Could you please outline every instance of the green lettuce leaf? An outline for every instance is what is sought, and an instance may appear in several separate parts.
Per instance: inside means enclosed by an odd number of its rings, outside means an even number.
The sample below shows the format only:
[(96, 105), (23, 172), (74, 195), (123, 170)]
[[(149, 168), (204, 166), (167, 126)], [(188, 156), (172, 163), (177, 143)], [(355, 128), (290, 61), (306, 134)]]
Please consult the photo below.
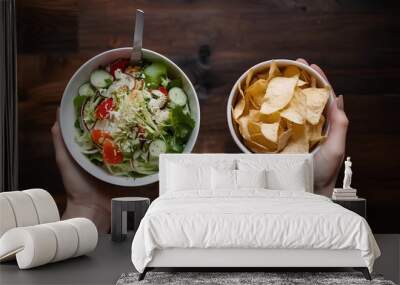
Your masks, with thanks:
[(176, 137), (175, 140), (179, 143), (186, 143), (190, 136), (193, 129), (195, 125), (195, 121), (193, 119), (190, 114), (185, 114), (182, 107), (180, 106), (176, 106), (170, 111), (169, 118), (172, 127), (174, 136)]

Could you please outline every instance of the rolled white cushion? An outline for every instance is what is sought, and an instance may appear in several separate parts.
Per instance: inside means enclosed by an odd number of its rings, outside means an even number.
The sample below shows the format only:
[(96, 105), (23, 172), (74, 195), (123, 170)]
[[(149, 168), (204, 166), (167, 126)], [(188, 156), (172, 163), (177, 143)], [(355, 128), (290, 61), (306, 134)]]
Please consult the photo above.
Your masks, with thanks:
[(13, 210), (8, 199), (1, 195), (0, 196), (0, 237), (6, 232), (10, 229), (14, 228), (17, 226)]
[(19, 227), (8, 230), (0, 239), (0, 261), (5, 261), (16, 257), (18, 265), (20, 269), (26, 269), (36, 267), (44, 264), (82, 255), (94, 250), (97, 244), (98, 238), (97, 230), (93, 222), (85, 218), (77, 218), (63, 221), (26, 227)]
[(1, 196), (5, 197), (9, 201), (14, 213), (17, 227), (22, 227), (35, 225), (39, 223), (38, 215), (33, 202), (29, 195), (23, 192), (19, 191), (13, 191), (9, 192), (4, 192), (0, 193)]
[(65, 220), (64, 222), (71, 224), (76, 230), (78, 234), (78, 247), (74, 255), (74, 257), (82, 255), (87, 253), (95, 249), (97, 245), (98, 238), (98, 234), (97, 229), (93, 222), (88, 219), (84, 218), (72, 218), (74, 219)]
[(50, 229), (41, 225), (35, 225), (37, 226), (22, 227), (14, 228), (6, 232), (0, 239), (0, 260), (16, 255), (17, 262), (20, 269), (26, 269), (39, 266), (51, 262), (55, 255), (57, 246), (56, 237), (53, 231)]
[(73, 225), (64, 221), (55, 222), (42, 225), (52, 230), (56, 237), (57, 246), (55, 255), (51, 262), (55, 262), (73, 257), (78, 249), (78, 234)]
[(29, 195), (33, 202), (36, 209), (37, 215), (38, 215), (39, 223), (40, 224), (48, 223), (58, 221), (60, 220), (60, 218), (57, 206), (54, 200), (50, 194), (46, 191), (42, 189), (30, 189), (28, 190), (24, 190), (23, 192)]

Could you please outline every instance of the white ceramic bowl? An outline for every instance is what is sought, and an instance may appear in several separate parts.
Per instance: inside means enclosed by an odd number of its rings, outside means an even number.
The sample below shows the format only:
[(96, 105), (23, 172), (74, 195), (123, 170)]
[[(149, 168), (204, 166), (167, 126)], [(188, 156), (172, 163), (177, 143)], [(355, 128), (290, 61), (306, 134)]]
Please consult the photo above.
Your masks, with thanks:
[[(250, 70), (258, 71), (267, 69), (273, 61), (280, 67), (284, 67), (289, 65), (293, 65), (298, 67), (306, 71), (313, 77), (317, 80), (317, 86), (320, 87), (330, 86), (329, 82), (324, 78), (317, 72), (309, 66), (300, 62), (292, 60), (284, 59), (275, 59), (273, 60), (265, 61), (253, 66), (241, 75), (234, 85), (230, 93), (227, 104), (227, 119), (230, 132), (235, 142), (240, 149), (245, 153), (254, 153), (246, 147), (242, 141), (241, 135), (237, 133), (232, 117), (232, 107), (235, 102), (238, 95), (238, 87), (239, 83), (245, 79), (247, 75)], [(332, 90), (327, 105), (333, 103), (334, 97), (333, 91)], [(329, 131), (329, 121), (326, 122), (324, 129), (324, 133), (327, 134)], [(319, 148), (319, 145), (311, 152), (313, 153), (317, 152)], [(326, 113), (327, 108), (323, 111)]]
[[(102, 53), (90, 59), (79, 68), (72, 77), (66, 87), (61, 101), (59, 117), (59, 122), (63, 139), (67, 148), (72, 156), (81, 167), (94, 176), (99, 179), (112, 184), (124, 186), (137, 186), (146, 185), (158, 181), (158, 173), (139, 178), (122, 177), (112, 175), (102, 168), (94, 164), (81, 152), (81, 148), (75, 141), (75, 131), (74, 122), (76, 117), (73, 102), (74, 97), (78, 94), (78, 89), (81, 85), (89, 80), (90, 73), (100, 66), (104, 66), (119, 58), (130, 58), (131, 47), (110, 50)], [(151, 50), (143, 49), (143, 57), (151, 61), (160, 61), (165, 63), (168, 68), (168, 73), (175, 77), (182, 78), (183, 88), (187, 95), (192, 115), (195, 121), (195, 126), (183, 152), (190, 153), (194, 146), (198, 136), (200, 121), (200, 108), (198, 98), (195, 90), (192, 84), (184, 72), (173, 62), (164, 56)]]

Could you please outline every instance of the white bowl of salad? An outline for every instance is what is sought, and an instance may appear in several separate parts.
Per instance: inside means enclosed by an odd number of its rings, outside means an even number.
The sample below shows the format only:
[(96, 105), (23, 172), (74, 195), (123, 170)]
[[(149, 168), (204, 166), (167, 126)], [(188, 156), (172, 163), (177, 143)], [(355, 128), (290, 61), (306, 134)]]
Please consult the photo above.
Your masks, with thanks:
[(77, 70), (66, 87), (61, 101), (59, 121), (62, 135), (68, 150), (80, 166), (97, 178), (112, 184), (124, 186), (136, 186), (145, 185), (158, 181), (158, 158), (161, 153), (187, 153), (192, 151), (198, 135), (200, 122), (200, 109), (197, 94), (189, 79), (179, 67), (166, 57), (153, 51), (143, 49), (143, 65), (130, 65), (129, 60), (131, 48), (119, 48), (104, 52), (90, 59)]

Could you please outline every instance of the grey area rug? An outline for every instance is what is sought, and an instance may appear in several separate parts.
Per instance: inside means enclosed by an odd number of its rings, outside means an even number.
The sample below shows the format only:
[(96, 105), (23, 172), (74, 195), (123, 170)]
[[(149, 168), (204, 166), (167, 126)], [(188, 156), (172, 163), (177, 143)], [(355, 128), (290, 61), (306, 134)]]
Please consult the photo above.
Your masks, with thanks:
[(142, 285), (151, 284), (156, 284), (160, 285), (167, 284), (175, 285), (194, 284), (232, 285), (241, 284), (265, 284), (270, 285), (315, 284), (340, 285), (353, 284), (396, 285), (392, 281), (384, 280), (382, 276), (378, 275), (372, 275), (373, 281), (366, 280), (361, 273), (357, 272), (281, 272), (277, 273), (271, 272), (148, 272), (144, 280), (138, 281), (138, 273), (134, 273), (122, 274), (116, 285), (129, 285), (138, 284)]

